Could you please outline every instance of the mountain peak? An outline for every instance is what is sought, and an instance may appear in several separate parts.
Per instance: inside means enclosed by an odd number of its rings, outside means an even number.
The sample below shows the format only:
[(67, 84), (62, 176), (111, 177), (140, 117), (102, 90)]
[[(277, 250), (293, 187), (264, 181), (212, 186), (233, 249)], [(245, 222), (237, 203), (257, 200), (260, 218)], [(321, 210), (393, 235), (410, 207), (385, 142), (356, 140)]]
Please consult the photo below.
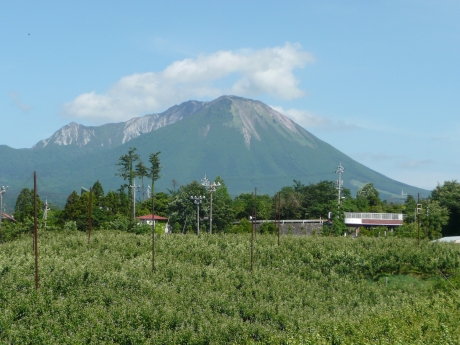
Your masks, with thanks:
[(261, 141), (261, 131), (270, 127), (285, 136), (289, 137), (293, 136), (302, 141), (306, 141), (304, 137), (299, 131), (299, 126), (295, 124), (292, 120), (270, 107), (259, 101), (231, 95), (225, 95), (205, 105), (203, 109), (207, 109), (213, 114), (226, 112), (232, 115), (225, 123), (226, 126), (237, 128), (243, 136), (247, 148), (250, 149), (252, 140)]
[(42, 140), (32, 147), (34, 149), (41, 149), (50, 145), (63, 146), (73, 145), (74, 146), (91, 148), (91, 149), (116, 147), (125, 143), (141, 135), (158, 129), (176, 122), (195, 113), (201, 109), (207, 102), (202, 102), (191, 100), (172, 107), (160, 114), (151, 114), (140, 117), (133, 118), (125, 122), (117, 123), (111, 123), (100, 126), (93, 127), (89, 127), (73, 122), (69, 123), (58, 130), (48, 139)]

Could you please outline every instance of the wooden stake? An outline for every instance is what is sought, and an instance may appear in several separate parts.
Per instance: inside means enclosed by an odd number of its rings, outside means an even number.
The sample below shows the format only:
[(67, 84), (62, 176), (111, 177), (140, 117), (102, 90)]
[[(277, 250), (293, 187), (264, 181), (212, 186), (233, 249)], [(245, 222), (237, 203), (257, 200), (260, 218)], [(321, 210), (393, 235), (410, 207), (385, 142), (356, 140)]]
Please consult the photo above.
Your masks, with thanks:
[(89, 210), (88, 227), (88, 244), (90, 243), (90, 239), (92, 227), (92, 203), (93, 189), (91, 186), (90, 190), (89, 201)]
[(36, 173), (34, 170), (34, 240), (35, 262), (35, 286), (37, 291), (39, 286), (38, 265), (38, 237), (37, 216), (37, 188), (36, 177)]

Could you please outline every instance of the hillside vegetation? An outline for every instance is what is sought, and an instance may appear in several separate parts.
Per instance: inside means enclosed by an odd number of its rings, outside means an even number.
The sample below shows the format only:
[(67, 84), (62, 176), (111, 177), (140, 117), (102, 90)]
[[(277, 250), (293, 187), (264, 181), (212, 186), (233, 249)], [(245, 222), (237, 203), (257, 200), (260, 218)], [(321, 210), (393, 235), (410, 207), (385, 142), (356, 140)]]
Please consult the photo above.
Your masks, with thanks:
[(460, 344), (459, 288), (460, 250), (457, 245), (423, 242), (419, 249), (412, 239), (382, 238), (282, 237), (280, 248), (274, 235), (256, 235), (253, 273), (250, 269), (250, 234), (188, 235), (158, 236), (156, 242), (156, 273), (151, 273), (151, 236), (115, 231), (100, 230), (94, 233), (89, 245), (85, 233), (73, 231), (41, 232), (39, 242), (40, 288), (35, 292), (34, 259), (30, 234), (0, 246), (0, 342), (14, 344), (87, 343), (102, 344), (378, 344)]

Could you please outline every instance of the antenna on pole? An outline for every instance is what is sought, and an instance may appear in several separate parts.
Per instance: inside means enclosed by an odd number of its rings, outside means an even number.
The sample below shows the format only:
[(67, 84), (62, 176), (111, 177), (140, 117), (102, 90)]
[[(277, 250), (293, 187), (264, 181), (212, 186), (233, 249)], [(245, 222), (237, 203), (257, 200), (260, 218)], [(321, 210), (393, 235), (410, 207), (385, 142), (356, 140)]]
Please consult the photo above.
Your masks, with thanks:
[(45, 229), (47, 226), (46, 224), (48, 211), (50, 210), (49, 205), (46, 198), (43, 216), (44, 223)]
[(209, 217), (210, 225), (210, 229), (209, 231), (211, 235), (212, 233), (212, 209), (213, 193), (216, 189), (218, 187), (221, 185), (220, 182), (211, 182), (208, 178), (207, 180), (206, 173), (203, 180), (202, 178), (202, 186), (205, 186), (208, 190), (210, 194), (210, 213)]
[(335, 173), (337, 173), (339, 174), (337, 182), (338, 196), (338, 205), (342, 204), (341, 203), (341, 192), (343, 184), (343, 180), (341, 179), (341, 175), (344, 171), (344, 169), (341, 165), (341, 163), (340, 163)]
[(402, 189), (401, 195), (402, 199), (402, 204), (404, 204), (404, 201), (407, 196), (407, 193), (404, 193)]
[(9, 187), (7, 186), (1, 186), (0, 189), (0, 229), (2, 225), (3, 211), (3, 194), (7, 191)]
[(136, 183), (134, 179), (134, 185), (131, 185), (128, 187), (133, 189), (132, 199), (133, 197), (133, 220), (135, 220), (136, 211), (136, 187), (138, 190), (140, 186), (136, 186)]

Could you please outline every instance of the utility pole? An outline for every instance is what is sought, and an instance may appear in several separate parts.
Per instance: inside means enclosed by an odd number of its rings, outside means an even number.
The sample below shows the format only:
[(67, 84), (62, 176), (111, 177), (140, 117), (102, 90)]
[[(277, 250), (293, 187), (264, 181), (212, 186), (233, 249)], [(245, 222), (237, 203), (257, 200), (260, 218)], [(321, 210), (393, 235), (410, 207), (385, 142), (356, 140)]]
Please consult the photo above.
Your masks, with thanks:
[(93, 188), (90, 188), (89, 203), (89, 210), (88, 227), (88, 245), (90, 242), (90, 238), (92, 227), (92, 209), (93, 203), (92, 199), (93, 195)]
[(426, 214), (425, 231), (425, 236), (428, 237), (429, 218), (429, 203), (430, 199), (428, 199), (426, 206)]
[(136, 183), (134, 179), (134, 185), (131, 185), (128, 187), (132, 188), (132, 192), (133, 206), (133, 221), (135, 221), (136, 215), (136, 187), (137, 189), (141, 186), (136, 186)]
[[(281, 205), (281, 192), (278, 192), (278, 205), (277, 212), (278, 228), (278, 246), (280, 246), (280, 229)], [(275, 208), (276, 206), (276, 199), (275, 201)]]
[(0, 229), (2, 225), (3, 211), (3, 194), (7, 191), (9, 187), (7, 186), (1, 186), (0, 189)]
[(190, 198), (197, 206), (197, 236), (199, 236), (199, 206), (206, 197), (204, 196), (191, 196)]
[(418, 245), (420, 248), (420, 215), (422, 210), (422, 206), (420, 202), (420, 193), (418, 193), (417, 213), (418, 233)]
[(404, 193), (402, 189), (401, 195), (402, 199), (402, 204), (404, 204), (404, 201), (407, 196), (407, 193)]
[(220, 182), (212, 182), (208, 179), (206, 177), (206, 173), (202, 181), (202, 185), (206, 187), (208, 190), (210, 194), (210, 214), (209, 218), (210, 222), (210, 229), (209, 231), (211, 235), (212, 233), (212, 209), (213, 193), (216, 189), (217, 187), (221, 186)]
[(339, 174), (337, 182), (338, 196), (338, 204), (340, 207), (341, 201), (341, 192), (343, 184), (343, 179), (342, 181), (341, 175), (344, 171), (344, 169), (341, 165), (341, 163), (340, 163), (335, 173), (337, 173)]
[(38, 238), (37, 217), (37, 186), (36, 177), (36, 173), (34, 170), (34, 241), (35, 263), (35, 281), (36, 289), (37, 291), (39, 286), (38, 265)]
[(254, 202), (251, 220), (252, 220), (252, 227), (251, 246), (251, 264), (250, 269), (251, 267), (251, 273), (253, 272), (253, 268), (254, 246), (254, 240), (256, 223), (257, 211), (256, 212), (257, 193), (257, 188), (255, 188), (254, 197)]
[(46, 225), (48, 211), (50, 210), (49, 205), (47, 201), (47, 199), (46, 199), (44, 211), (43, 218), (45, 226), (46, 229), (47, 225), (47, 223)]

